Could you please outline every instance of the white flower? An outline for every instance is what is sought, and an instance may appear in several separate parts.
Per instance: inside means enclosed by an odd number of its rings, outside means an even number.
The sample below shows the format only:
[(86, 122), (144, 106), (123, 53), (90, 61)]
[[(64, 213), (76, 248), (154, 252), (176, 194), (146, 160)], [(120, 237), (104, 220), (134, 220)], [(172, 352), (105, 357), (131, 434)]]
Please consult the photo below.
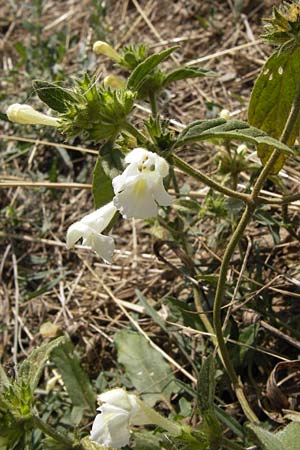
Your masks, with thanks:
[(115, 194), (114, 201), (116, 208), (120, 211), (124, 218), (131, 218), (131, 217), (144, 219), (156, 216), (158, 211), (158, 205), (164, 206), (168, 206), (172, 203), (172, 198), (166, 191), (163, 184), (163, 178), (167, 176), (169, 171), (169, 165), (164, 159), (156, 154), (141, 148), (135, 148), (126, 156), (125, 161), (128, 165), (122, 174), (114, 178), (112, 182)]
[(111, 58), (118, 62), (121, 59), (120, 56), (115, 49), (105, 42), (103, 41), (96, 41), (93, 46), (93, 51), (97, 54), (102, 54)]
[(105, 447), (121, 448), (129, 443), (130, 433), (130, 425), (141, 425), (151, 423), (151, 421), (143, 412), (136, 396), (132, 394), (127, 394), (127, 392), (121, 388), (117, 388), (102, 394), (97, 399), (104, 403), (96, 410), (102, 413), (97, 415), (93, 424), (90, 439)]
[(95, 442), (106, 448), (111, 447), (118, 449), (128, 445), (130, 437), (130, 425), (138, 425), (155, 424), (165, 429), (175, 435), (180, 434), (180, 426), (170, 421), (159, 414), (140, 400), (134, 394), (129, 394), (121, 388), (117, 388), (106, 392), (98, 396), (98, 400), (103, 404), (96, 410), (102, 413), (97, 415), (94, 421), (91, 432), (90, 439)]
[(70, 226), (67, 232), (67, 248), (72, 248), (80, 238), (83, 238), (83, 244), (89, 247), (97, 253), (102, 258), (107, 262), (111, 262), (114, 250), (114, 242), (112, 237), (102, 235), (101, 232), (105, 229), (112, 219), (116, 212), (116, 209), (112, 201), (106, 205), (82, 218), (80, 221), (76, 222)]
[(55, 117), (48, 116), (44, 114), (37, 111), (29, 105), (23, 104), (13, 104), (8, 107), (7, 111), (7, 115), (10, 121), (22, 124), (31, 124), (35, 125), (36, 124), (52, 126), (59, 126), (59, 119)]

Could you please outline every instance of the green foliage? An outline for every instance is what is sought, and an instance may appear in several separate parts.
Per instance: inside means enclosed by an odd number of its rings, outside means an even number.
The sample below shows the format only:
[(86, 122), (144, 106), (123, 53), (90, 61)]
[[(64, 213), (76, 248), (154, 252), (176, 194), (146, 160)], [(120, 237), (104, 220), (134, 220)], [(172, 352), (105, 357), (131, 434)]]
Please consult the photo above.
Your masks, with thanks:
[(75, 353), (74, 348), (70, 340), (66, 338), (64, 342), (60, 346), (52, 351), (51, 359), (55, 364), (58, 370), (61, 375), (71, 400), (74, 406), (78, 406), (84, 408), (89, 408), (91, 412), (95, 412), (95, 404), (96, 400), (95, 395), (88, 377), (82, 368), (79, 359)]
[(273, 44), (281, 45), (286, 44), (289, 46), (299, 45), (300, 25), (300, 3), (296, 0), (291, 0), (289, 3), (285, 2), (280, 5), (279, 8), (275, 7), (273, 9), (273, 15), (271, 18), (263, 19), (266, 23), (265, 28), (265, 32), (262, 37), (266, 39)]
[(68, 105), (68, 110), (61, 115), (62, 122), (61, 127), (62, 131), (69, 136), (81, 136), (92, 141), (98, 142), (102, 140), (109, 139), (114, 140), (118, 134), (124, 127), (127, 117), (131, 112), (134, 105), (135, 95), (130, 89), (121, 89), (111, 90), (110, 88), (98, 87), (96, 81), (91, 79), (86, 74), (83, 80), (77, 82), (77, 86), (74, 93), (78, 100), (72, 104)]
[(39, 347), (33, 350), (30, 354), (21, 365), (19, 371), (19, 378), (25, 383), (29, 385), (32, 393), (33, 393), (39, 382), (40, 377), (44, 368), (45, 364), (53, 350), (62, 344), (64, 338), (60, 337), (54, 340), (43, 344)]
[[(268, 59), (255, 83), (251, 96), (248, 114), (250, 124), (261, 129), (274, 138), (279, 139), (282, 134), (296, 98), (300, 94), (298, 81), (300, 74), (300, 47), (289, 47), (275, 53)], [(289, 146), (293, 145), (299, 133), (300, 121), (300, 111), (294, 121), (294, 124), (286, 142)], [(265, 145), (258, 146), (258, 154), (264, 166), (272, 153), (272, 147)], [(283, 153), (276, 163), (272, 172), (276, 174), (283, 166), (287, 156)]]
[(187, 68), (178, 68), (173, 70), (165, 75), (162, 85), (165, 87), (172, 83), (180, 80), (184, 80), (190, 78), (197, 78), (216, 76), (215, 72), (209, 69), (196, 67), (189, 67)]
[(141, 63), (147, 58), (148, 52), (148, 47), (144, 44), (139, 44), (137, 45), (127, 45), (123, 47), (122, 48), (119, 53), (120, 59), (120, 61), (118, 61), (118, 65), (122, 66), (130, 70), (133, 70)]
[(170, 56), (170, 54), (174, 52), (179, 46), (175, 46), (156, 54), (152, 55), (147, 58), (136, 67), (132, 72), (128, 79), (127, 88), (134, 91), (139, 91), (142, 85), (145, 81), (145, 77), (151, 73), (160, 63)]
[(100, 154), (98, 158), (93, 172), (92, 189), (95, 208), (99, 208), (112, 200), (114, 193), (112, 185), (112, 179), (118, 175), (124, 168), (123, 164), (124, 156), (119, 148), (111, 142), (108, 142), (100, 148)]
[(36, 80), (33, 82), (33, 86), (36, 92), (40, 99), (52, 109), (60, 113), (66, 113), (68, 110), (68, 105), (71, 105), (79, 100), (72, 91), (64, 89), (56, 84), (40, 80)]
[(174, 146), (175, 149), (179, 148), (188, 143), (214, 139), (234, 139), (249, 142), (255, 144), (255, 145), (264, 144), (275, 147), (284, 153), (291, 154), (292, 152), (288, 146), (271, 137), (263, 131), (257, 128), (250, 126), (245, 122), (233, 120), (215, 119), (208, 120), (203, 120), (194, 122), (188, 126), (186, 128), (179, 136)]
[(248, 427), (255, 435), (258, 442), (262, 446), (263, 450), (299, 450), (300, 430), (300, 423), (290, 423), (284, 428), (280, 431), (276, 433), (272, 433), (259, 426), (253, 424), (249, 424)]
[(114, 195), (111, 178), (106, 174), (103, 168), (102, 163), (102, 159), (99, 155), (93, 173), (92, 186), (92, 190), (95, 208), (97, 209), (111, 201)]
[(157, 401), (162, 400), (168, 404), (172, 393), (178, 392), (179, 388), (175, 383), (175, 378), (170, 368), (158, 351), (151, 347), (145, 338), (139, 334), (123, 330), (115, 334), (115, 342), (118, 352), (118, 361), (124, 366), (126, 373), (133, 385), (142, 396), (145, 402), (152, 407)]

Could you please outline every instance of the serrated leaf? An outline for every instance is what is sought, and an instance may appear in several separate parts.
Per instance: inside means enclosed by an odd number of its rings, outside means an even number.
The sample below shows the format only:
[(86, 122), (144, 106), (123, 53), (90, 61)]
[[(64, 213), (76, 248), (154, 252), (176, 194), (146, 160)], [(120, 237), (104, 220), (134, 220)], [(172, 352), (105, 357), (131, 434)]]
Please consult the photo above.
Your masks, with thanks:
[(53, 83), (47, 82), (40, 80), (34, 80), (33, 85), (35, 90), (40, 99), (52, 109), (60, 113), (65, 113), (68, 109), (68, 104), (72, 104), (78, 101), (77, 100), (73, 93)]
[(174, 46), (159, 53), (152, 55), (147, 58), (136, 67), (133, 71), (128, 79), (127, 85), (128, 89), (130, 89), (134, 91), (138, 90), (146, 75), (147, 75), (155, 68), (173, 52), (178, 48), (178, 46)]
[(175, 382), (175, 378), (169, 366), (158, 351), (151, 347), (147, 340), (139, 334), (123, 330), (115, 334), (114, 341), (118, 351), (118, 360), (124, 367), (127, 375), (136, 389), (142, 396), (146, 403), (152, 406), (158, 401), (164, 400), (168, 405), (171, 394), (179, 391), (179, 388)]
[[(299, 87), (300, 67), (300, 48), (297, 46), (284, 49), (275, 53), (268, 59), (255, 83), (251, 96), (248, 114), (248, 119), (250, 124), (261, 129), (274, 138), (279, 139), (283, 131), (288, 118), (295, 98), (298, 94)], [(294, 144), (295, 140), (299, 135), (300, 121), (300, 112), (299, 112), (287, 143), (290, 146)], [(264, 166), (265, 165), (273, 149), (262, 144), (258, 149), (258, 154)], [(272, 173), (277, 174), (284, 164), (287, 155), (283, 154), (277, 162)]]
[(102, 159), (99, 155), (93, 173), (92, 186), (92, 190), (95, 208), (97, 209), (104, 205), (108, 203), (113, 199), (114, 195), (114, 191), (112, 185), (112, 181), (110, 177), (106, 174), (104, 169), (102, 165)]
[(240, 121), (219, 119), (211, 119), (209, 120), (197, 121), (188, 126), (179, 136), (175, 144), (175, 148), (178, 148), (188, 143), (213, 139), (234, 139), (249, 142), (255, 144), (255, 145), (264, 144), (271, 146), (278, 149), (287, 154), (292, 154), (291, 149), (286, 145), (271, 137), (265, 132), (248, 124), (248, 123)]
[(171, 83), (176, 81), (183, 80), (190, 78), (197, 78), (210, 76), (214, 76), (217, 74), (209, 69), (208, 69), (196, 67), (190, 67), (188, 68), (179, 68), (175, 69), (167, 74), (166, 74), (163, 82), (163, 86), (167, 86)]
[(63, 341), (62, 336), (54, 340), (43, 344), (39, 347), (33, 350), (28, 357), (24, 360), (20, 366), (18, 378), (23, 381), (30, 386), (31, 391), (32, 393), (38, 384), (43, 370), (46, 363), (54, 349), (61, 345)]
[(203, 360), (199, 374), (197, 382), (197, 401), (199, 410), (201, 415), (205, 415), (208, 411), (213, 411), (215, 390), (215, 384), (216, 386), (215, 377), (215, 362), (212, 354)]
[(51, 355), (51, 359), (56, 366), (63, 380), (68, 393), (74, 406), (78, 406), (84, 408), (88, 408), (93, 412), (95, 411), (96, 397), (91, 385), (89, 378), (80, 365), (80, 361), (74, 351), (74, 347), (69, 339), (65, 339), (61, 346), (53, 351)]

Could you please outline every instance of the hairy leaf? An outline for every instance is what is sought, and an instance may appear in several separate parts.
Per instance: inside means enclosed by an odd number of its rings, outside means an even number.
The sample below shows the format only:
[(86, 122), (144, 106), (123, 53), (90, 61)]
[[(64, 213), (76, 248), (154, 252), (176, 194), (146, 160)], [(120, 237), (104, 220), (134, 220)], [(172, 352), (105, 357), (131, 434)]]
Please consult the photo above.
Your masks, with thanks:
[(90, 440), (89, 436), (86, 437), (80, 441), (81, 448), (82, 448), (85, 450), (105, 450), (105, 448), (94, 442)]
[(283, 152), (288, 154), (292, 153), (291, 149), (286, 145), (271, 137), (263, 131), (251, 126), (246, 122), (231, 120), (227, 121), (223, 119), (211, 119), (209, 120), (197, 121), (188, 126), (179, 136), (175, 144), (175, 148), (178, 148), (188, 143), (206, 140), (223, 138), (234, 139), (249, 142), (257, 145), (264, 144), (277, 148)]
[(95, 411), (95, 403), (96, 399), (91, 384), (87, 375), (81, 367), (79, 359), (75, 353), (74, 348), (70, 340), (66, 339), (62, 345), (54, 350), (51, 355), (51, 359), (55, 364), (58, 370), (61, 375), (71, 400), (74, 406), (78, 406), (88, 408), (93, 412)]
[[(256, 81), (251, 97), (248, 114), (249, 123), (252, 125), (261, 129), (274, 138), (279, 139), (281, 136), (290, 113), (294, 101), (299, 92), (300, 60), (300, 48), (297, 46), (284, 49), (273, 54), (268, 60), (264, 66), (260, 75)], [(300, 123), (300, 113), (297, 114), (294, 126), (287, 141), (287, 145), (293, 145), (299, 133)], [(271, 147), (261, 144), (258, 148), (258, 154), (264, 166), (265, 165), (272, 151)], [(274, 168), (273, 173), (277, 174), (284, 164), (287, 155), (282, 154)]]
[(163, 400), (168, 404), (171, 393), (178, 392), (179, 388), (175, 383), (175, 378), (170, 368), (161, 355), (153, 348), (150, 345), (144, 337), (139, 334), (123, 330), (115, 334), (115, 342), (118, 352), (118, 361), (124, 365), (127, 374), (137, 391), (142, 394), (144, 400), (152, 407), (158, 400)]
[(61, 345), (63, 341), (63, 337), (58, 337), (58, 338), (49, 342), (43, 344), (39, 347), (33, 350), (28, 357), (24, 360), (19, 369), (19, 379), (23, 381), (25, 384), (29, 384), (32, 393), (39, 383), (40, 377), (44, 368), (45, 364), (49, 358), (54, 349)]
[(94, 201), (95, 208), (97, 209), (111, 201), (114, 195), (114, 191), (112, 185), (112, 181), (110, 177), (106, 173), (103, 167), (103, 161), (101, 156), (99, 156), (96, 163), (93, 174), (92, 185), (92, 190)]
[(146, 75), (147, 75), (155, 68), (173, 52), (179, 47), (175, 46), (156, 54), (152, 55), (147, 58), (136, 67), (133, 71), (128, 79), (127, 88), (134, 91), (138, 90)]
[(255, 435), (256, 438), (259, 443), (262, 447), (263, 450), (284, 450), (282, 447), (280, 440), (277, 438), (275, 434), (260, 427), (255, 425), (249, 425), (249, 427)]
[(47, 82), (40, 80), (35, 80), (33, 83), (34, 88), (40, 99), (45, 103), (52, 109), (60, 113), (65, 113), (68, 109), (68, 104), (74, 104), (77, 100), (73, 93), (53, 83)]
[(195, 78), (211, 76), (215, 76), (217, 74), (209, 69), (194, 67), (190, 67), (188, 68), (181, 68), (175, 69), (167, 74), (166, 75), (163, 82), (163, 86), (167, 86), (171, 83), (176, 81), (183, 80), (190, 78)]

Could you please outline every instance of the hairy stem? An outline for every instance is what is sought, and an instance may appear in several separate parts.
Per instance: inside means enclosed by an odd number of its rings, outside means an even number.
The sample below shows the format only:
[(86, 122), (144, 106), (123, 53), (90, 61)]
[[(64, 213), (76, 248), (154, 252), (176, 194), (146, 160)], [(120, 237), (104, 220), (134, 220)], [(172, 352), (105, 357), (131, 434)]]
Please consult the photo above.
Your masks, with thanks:
[(202, 182), (213, 189), (227, 196), (239, 199), (247, 203), (249, 202), (250, 196), (246, 194), (235, 191), (224, 186), (218, 183), (197, 169), (193, 167), (176, 155), (172, 155), (172, 159), (175, 166), (185, 173), (189, 175)]
[(63, 445), (63, 448), (67, 450), (73, 450), (76, 448), (77, 450), (81, 450), (81, 446), (77, 447), (78, 446), (74, 447), (74, 442), (65, 435), (59, 432), (58, 432), (48, 424), (42, 420), (36, 415), (33, 415), (32, 419), (37, 428), (39, 428), (45, 435), (49, 436), (55, 440), (57, 442), (58, 442)]
[[(226, 248), (220, 270), (220, 274), (216, 291), (214, 305), (213, 318), (215, 331), (220, 351), (224, 365), (230, 378), (237, 397), (246, 416), (252, 422), (259, 422), (255, 414), (252, 410), (245, 396), (242, 384), (237, 375), (234, 368), (229, 355), (224, 338), (222, 328), (221, 309), (226, 287), (226, 281), (229, 264), (236, 247), (242, 238), (245, 230), (251, 219), (259, 203), (259, 195), (264, 183), (271, 172), (280, 155), (280, 150), (274, 149), (268, 161), (262, 170), (255, 183), (248, 203), (234, 233), (233, 234)], [(299, 95), (296, 95), (290, 114), (280, 140), (286, 144), (293, 129), (300, 108)]]

